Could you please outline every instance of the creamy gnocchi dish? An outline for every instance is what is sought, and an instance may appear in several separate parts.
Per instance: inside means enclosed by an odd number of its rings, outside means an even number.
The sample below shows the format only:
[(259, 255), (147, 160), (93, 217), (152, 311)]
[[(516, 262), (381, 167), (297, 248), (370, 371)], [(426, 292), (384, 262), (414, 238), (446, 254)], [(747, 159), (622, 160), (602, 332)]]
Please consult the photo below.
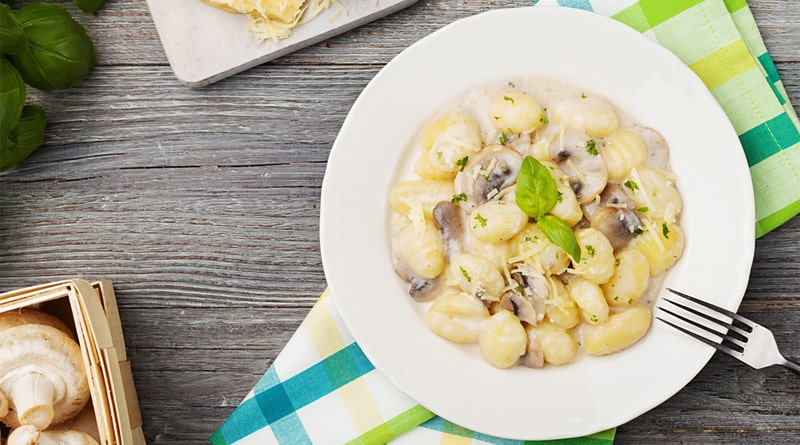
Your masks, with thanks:
[(393, 185), (390, 192), (390, 227), (393, 267), (400, 278), (409, 283), (409, 295), (426, 308), (426, 324), (436, 334), (455, 343), (477, 343), (481, 356), (494, 367), (561, 365), (573, 362), (580, 354), (607, 355), (630, 347), (645, 335), (652, 321), (652, 301), (666, 273), (682, 255), (685, 240), (679, 221), (683, 203), (670, 167), (668, 144), (656, 130), (646, 127), (602, 97), (562, 83), (538, 78), (527, 78), (483, 86), (468, 93), (463, 99), (432, 118), (414, 141), (413, 173)]

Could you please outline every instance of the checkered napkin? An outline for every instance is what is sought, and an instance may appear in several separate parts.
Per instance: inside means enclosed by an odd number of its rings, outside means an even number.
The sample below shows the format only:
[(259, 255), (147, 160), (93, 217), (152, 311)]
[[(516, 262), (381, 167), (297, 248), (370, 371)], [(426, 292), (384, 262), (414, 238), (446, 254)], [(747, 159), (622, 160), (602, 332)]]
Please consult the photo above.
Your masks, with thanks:
[[(387, 442), (413, 444), (510, 444), (532, 443), (497, 438), (473, 432), (444, 420), (416, 403), (401, 392), (368, 361), (343, 324), (331, 296), (326, 291), (286, 346), (241, 404), (211, 438), (213, 445), (280, 444), (381, 444)], [(756, 235), (760, 237), (800, 212), (800, 125), (764, 44), (745, 0), (541, 0), (538, 5), (565, 6), (590, 10), (623, 22), (671, 50), (699, 75), (726, 112), (738, 134), (745, 150), (754, 186), (756, 205)], [(611, 444), (616, 430), (612, 429), (587, 437), (545, 443), (573, 444)]]

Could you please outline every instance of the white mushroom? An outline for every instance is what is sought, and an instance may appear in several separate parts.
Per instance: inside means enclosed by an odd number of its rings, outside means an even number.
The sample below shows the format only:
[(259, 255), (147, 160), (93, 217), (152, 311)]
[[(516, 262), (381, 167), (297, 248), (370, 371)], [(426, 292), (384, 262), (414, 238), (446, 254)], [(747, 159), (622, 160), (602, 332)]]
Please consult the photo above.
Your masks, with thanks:
[(567, 130), (561, 135), (554, 137), (550, 144), (549, 151), (550, 156), (570, 179), (570, 183), (575, 193), (579, 203), (584, 204), (592, 200), (605, 188), (608, 181), (608, 173), (603, 159), (600, 154), (601, 142), (592, 138), (583, 132), (574, 130)]
[(457, 195), (463, 193), (467, 198), (459, 203), (468, 213), (476, 207), (486, 202), (503, 190), (516, 182), (523, 158), (517, 151), (500, 145), (492, 145), (484, 148), (478, 156), (471, 157), (464, 170), (457, 175), (455, 181), (455, 191)]
[(60, 423), (78, 413), (88, 401), (90, 395), (88, 382), (79, 345), (61, 329), (52, 326), (60, 324), (43, 313), (33, 316), (36, 320), (47, 319), (44, 324), (37, 322), (26, 324), (32, 319), (29, 313), (15, 311), (2, 314), (0, 337), (0, 389), (8, 399), (8, 413), (1, 421), (12, 428), (22, 425), (31, 425), (41, 430), (45, 429), (52, 423)]
[(641, 220), (635, 211), (626, 208), (602, 207), (594, 213), (591, 223), (591, 227), (596, 229), (603, 233), (610, 242), (615, 252), (620, 250), (628, 245), (635, 235), (642, 232), (642, 224)]
[(40, 431), (31, 425), (23, 425), (13, 430), (8, 438), (7, 445), (97, 445), (97, 443), (92, 437), (85, 433), (74, 430), (52, 430)]

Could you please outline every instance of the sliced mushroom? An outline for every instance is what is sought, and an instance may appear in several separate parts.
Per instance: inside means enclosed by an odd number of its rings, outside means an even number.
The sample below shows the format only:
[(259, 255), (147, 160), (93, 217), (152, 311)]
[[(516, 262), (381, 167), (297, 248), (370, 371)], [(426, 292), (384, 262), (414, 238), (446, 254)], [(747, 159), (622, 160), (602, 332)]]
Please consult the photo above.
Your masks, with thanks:
[(535, 330), (529, 328), (527, 329), (528, 335), (528, 342), (525, 354), (520, 358), (520, 363), (528, 367), (535, 368), (540, 368), (544, 366), (544, 352)]
[(0, 332), (0, 389), (8, 399), (9, 407), (7, 415), (2, 419), (5, 424), (13, 428), (22, 425), (31, 425), (41, 430), (45, 429), (52, 423), (60, 423), (78, 413), (88, 401), (90, 394), (80, 347), (72, 338), (60, 329), (52, 326), (56, 321), (46, 324), (35, 323), (14, 325), (16, 321), (9, 321), (13, 316), (24, 322), (30, 318), (15, 311), (3, 314), (5, 329)]
[(443, 284), (441, 278), (428, 279), (414, 276), (410, 278), (409, 295), (416, 301), (428, 301), (439, 295), (439, 291), (443, 288)]
[(74, 430), (52, 430), (40, 431), (31, 425), (23, 425), (13, 430), (8, 438), (7, 445), (97, 445), (97, 443), (92, 437), (85, 433)]
[(575, 193), (579, 203), (584, 204), (595, 198), (605, 188), (608, 181), (608, 173), (602, 157), (599, 153), (600, 142), (580, 131), (572, 130), (567, 130), (562, 134), (552, 139), (548, 152), (552, 158), (569, 178), (571, 186)]
[(535, 324), (539, 321), (537, 312), (529, 299), (520, 292), (516, 290), (509, 290), (504, 293), (501, 299), (500, 307), (513, 313), (521, 321), (531, 324)]
[(614, 251), (620, 250), (627, 246), (637, 233), (641, 233), (642, 227), (642, 223), (636, 212), (628, 208), (606, 207), (602, 207), (594, 213), (591, 222), (591, 227), (600, 231), (610, 242)]
[(585, 217), (589, 220), (593, 218), (594, 212), (603, 207), (609, 207), (635, 209), (635, 204), (628, 194), (624, 192), (622, 188), (618, 185), (613, 183), (609, 183), (598, 197), (581, 206)]
[(448, 260), (452, 259), (461, 252), (462, 236), (464, 232), (464, 227), (463, 223), (464, 213), (458, 205), (448, 201), (442, 201), (435, 205), (432, 213), (434, 221), (442, 236), (445, 246), (445, 255)]
[(459, 203), (468, 213), (476, 207), (486, 202), (506, 188), (516, 183), (517, 178), (522, 162), (522, 156), (514, 150), (500, 145), (486, 146), (474, 159), (470, 159), (463, 171), (456, 176), (455, 183), (455, 191), (457, 195), (463, 193), (467, 198)]
[(542, 274), (527, 266), (518, 266), (511, 275), (514, 280), (522, 286), (522, 293), (531, 304), (536, 314), (536, 319), (528, 322), (535, 325), (543, 319), (546, 311), (545, 301), (549, 293), (549, 288), (547, 280)]

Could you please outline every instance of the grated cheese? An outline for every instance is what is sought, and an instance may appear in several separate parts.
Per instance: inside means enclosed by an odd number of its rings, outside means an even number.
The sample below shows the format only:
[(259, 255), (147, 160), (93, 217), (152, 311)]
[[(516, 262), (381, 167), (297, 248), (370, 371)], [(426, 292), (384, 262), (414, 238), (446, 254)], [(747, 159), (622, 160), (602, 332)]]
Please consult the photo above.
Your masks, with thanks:
[(247, 28), (257, 39), (271, 43), (289, 37), (296, 26), (309, 22), (324, 11), (330, 8), (332, 4), (337, 6), (337, 11), (329, 21), (335, 20), (341, 13), (347, 14), (347, 9), (337, 0), (202, 0), (208, 4), (231, 13), (246, 14), (250, 20)]

